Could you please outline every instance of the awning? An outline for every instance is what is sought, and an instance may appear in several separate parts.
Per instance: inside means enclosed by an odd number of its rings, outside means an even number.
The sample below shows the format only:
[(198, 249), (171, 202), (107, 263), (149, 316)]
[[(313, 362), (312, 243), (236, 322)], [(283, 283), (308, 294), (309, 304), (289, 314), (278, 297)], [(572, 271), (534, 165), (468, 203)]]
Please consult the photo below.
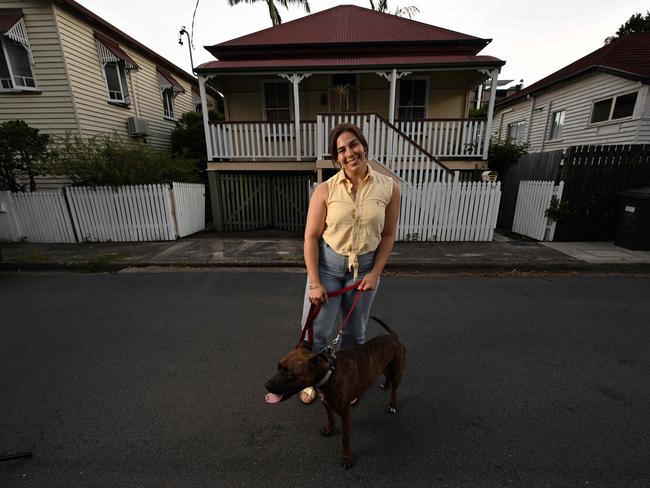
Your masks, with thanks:
[(180, 84), (168, 71), (163, 68), (157, 66), (157, 70), (158, 78), (161, 90), (168, 89), (172, 89), (176, 93), (185, 92), (184, 88)]
[(10, 14), (4, 14), (0, 15), (0, 34), (4, 35), (16, 42), (20, 43), (31, 55), (31, 51), (24, 22), (21, 13), (12, 13)]
[(94, 36), (97, 42), (100, 56), (103, 63), (124, 61), (126, 69), (141, 69), (126, 52), (120, 48), (119, 44), (105, 36), (95, 31)]
[(4, 35), (21, 20), (22, 16), (21, 14), (0, 14), (0, 33)]

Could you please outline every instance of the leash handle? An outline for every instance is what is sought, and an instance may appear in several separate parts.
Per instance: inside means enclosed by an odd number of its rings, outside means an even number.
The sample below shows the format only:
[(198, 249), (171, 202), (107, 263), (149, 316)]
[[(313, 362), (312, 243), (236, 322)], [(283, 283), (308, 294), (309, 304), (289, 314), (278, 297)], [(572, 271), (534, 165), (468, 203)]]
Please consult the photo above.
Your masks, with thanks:
[[(299, 345), (306, 339), (311, 349), (313, 346), (313, 322), (320, 312), (321, 304), (311, 304), (305, 323), (302, 329), (298, 344)], [(346, 317), (343, 322), (333, 345), (337, 344), (358, 301), (363, 290), (358, 290), (358, 286), (362, 283), (360, 279), (359, 281), (347, 287), (327, 293), (328, 297), (333, 297), (342, 295), (357, 288), (357, 293), (354, 301), (348, 312)]]

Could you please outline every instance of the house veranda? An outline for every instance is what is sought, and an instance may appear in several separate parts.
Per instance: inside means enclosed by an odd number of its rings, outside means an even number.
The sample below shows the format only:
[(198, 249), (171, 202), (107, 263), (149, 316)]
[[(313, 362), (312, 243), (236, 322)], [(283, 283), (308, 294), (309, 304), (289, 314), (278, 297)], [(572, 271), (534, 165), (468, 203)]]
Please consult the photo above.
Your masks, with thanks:
[[(455, 170), (486, 168), (493, 101), (484, 120), (469, 118), (470, 91), (490, 78), (496, 80), (503, 61), (491, 56), (477, 54), (491, 41), (355, 6), (344, 5), (207, 48), (218, 59), (197, 67), (202, 97), (204, 101), (206, 83), (222, 92), (225, 100), (225, 121), (210, 124), (204, 109), (209, 176), (216, 228), (228, 230), (228, 220), (239, 220), (257, 204), (259, 213), (273, 214), (270, 209), (280, 198), (294, 203), (296, 220), (304, 219), (305, 206), (296, 203), (295, 193), (303, 190), (287, 190), (291, 185), (278, 179), (291, 176), (298, 188), (307, 188), (310, 182), (323, 179), (335, 169), (329, 155), (329, 133), (338, 122), (352, 121), (362, 128), (369, 144), (369, 158), (377, 162), (377, 169), (412, 187), (453, 181)], [(233, 199), (234, 175), (242, 182), (247, 178), (267, 178), (267, 183), (252, 186), (250, 192)], [(250, 214), (248, 220), (257, 220)]]

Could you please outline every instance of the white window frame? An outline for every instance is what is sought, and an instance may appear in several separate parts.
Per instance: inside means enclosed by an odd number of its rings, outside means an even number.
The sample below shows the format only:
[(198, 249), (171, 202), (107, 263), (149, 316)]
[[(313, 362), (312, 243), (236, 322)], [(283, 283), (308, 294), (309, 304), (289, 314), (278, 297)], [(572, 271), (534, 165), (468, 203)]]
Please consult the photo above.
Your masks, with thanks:
[[(174, 99), (176, 94), (172, 88), (162, 88), (161, 91), (161, 96), (163, 105), (163, 109), (164, 119), (175, 120), (175, 108)], [(167, 99), (168, 108), (165, 107), (165, 100)]]
[(360, 85), (360, 73), (336, 73), (334, 74), (330, 74), (328, 78), (328, 87), (327, 91), (328, 107), (328, 111), (331, 112), (333, 111), (332, 106), (332, 99), (331, 92), (334, 87), (333, 80), (334, 75), (343, 74), (349, 74), (354, 75), (355, 79), (355, 85), (356, 101), (354, 109), (349, 113), (359, 112), (360, 100), (360, 92), (361, 94)]
[[(506, 142), (511, 143), (519, 145), (524, 143), (524, 138), (526, 127), (526, 120), (519, 120), (507, 124), (506, 129)], [(511, 127), (516, 127), (516, 131), (514, 139), (510, 138), (510, 131)]]
[[(267, 110), (285, 110), (285, 108), (279, 109), (275, 108), (267, 109), (266, 102), (266, 93), (265, 86), (268, 84), (279, 84), (286, 85), (288, 90), (289, 95), (289, 99), (290, 121), (294, 119), (294, 108), (293, 93), (292, 84), (288, 81), (280, 79), (266, 79), (261, 81), (262, 116), (262, 120), (267, 121)], [(282, 122), (285, 123), (290, 123), (288, 122)]]
[[(420, 80), (425, 80), (426, 84), (425, 92), (424, 111), (424, 115), (423, 119), (426, 119), (428, 114), (429, 99), (430, 93), (430, 77), (426, 76), (408, 76), (398, 80), (396, 97), (395, 100), (395, 112), (397, 120), (418, 120), (416, 119), (402, 119), (399, 117), (400, 107), (401, 109), (400, 102), (401, 86), (403, 81)], [(414, 105), (408, 107), (419, 107)]]
[[(640, 91), (638, 89), (615, 95), (604, 97), (598, 99), (594, 99), (592, 102), (589, 118), (589, 125), (597, 125), (613, 123), (617, 123), (623, 121), (630, 120), (634, 118), (637, 112), (637, 108), (639, 105), (640, 95)], [(636, 93), (637, 95), (634, 107), (631, 114), (628, 116), (616, 118), (612, 118), (616, 104), (617, 98)], [(611, 99), (612, 101), (607, 119), (595, 122), (591, 122), (594, 114), (594, 108), (596, 104)]]
[[(128, 86), (128, 74), (123, 61), (113, 61), (104, 63), (103, 62), (102, 71), (106, 86), (108, 98), (107, 101), (111, 103), (130, 105), (130, 100)], [(116, 68), (117, 77), (120, 87), (120, 91), (121, 99), (111, 98), (111, 91), (108, 83), (107, 66), (115, 66)]]
[[(556, 110), (551, 113), (550, 130), (548, 136), (548, 141), (557, 141), (561, 140), (562, 136), (562, 131), (564, 126), (566, 115), (566, 109)], [(560, 118), (559, 123), (557, 119), (558, 114)], [(557, 126), (557, 130), (554, 135), (554, 131)]]
[[(38, 90), (38, 86), (34, 71), (35, 66), (30, 46), (28, 42), (26, 30), (22, 17), (8, 32), (16, 31), (10, 36), (7, 32), (0, 34), (0, 48), (9, 72), (9, 78), (2, 78), (0, 81), (0, 91), (34, 91)], [(17, 85), (16, 80), (18, 77), (14, 72), (6, 47), (7, 40), (22, 47), (25, 52), (26, 58), (30, 68), (31, 77), (20, 76), (24, 80), (29, 79), (33, 81), (34, 86), (29, 86)], [(6, 80), (13, 86), (9, 87), (4, 86)]]

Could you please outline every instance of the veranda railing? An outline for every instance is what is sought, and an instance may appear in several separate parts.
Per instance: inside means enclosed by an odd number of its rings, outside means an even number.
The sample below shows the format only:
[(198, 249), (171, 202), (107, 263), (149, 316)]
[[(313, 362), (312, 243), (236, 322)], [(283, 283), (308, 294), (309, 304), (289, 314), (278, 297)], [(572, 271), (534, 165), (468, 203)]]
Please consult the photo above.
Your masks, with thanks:
[(484, 147), (486, 121), (481, 119), (427, 119), (423, 120), (399, 120), (395, 122), (395, 126), (428, 152), (436, 157), (451, 158), (474, 158), (482, 156)]

